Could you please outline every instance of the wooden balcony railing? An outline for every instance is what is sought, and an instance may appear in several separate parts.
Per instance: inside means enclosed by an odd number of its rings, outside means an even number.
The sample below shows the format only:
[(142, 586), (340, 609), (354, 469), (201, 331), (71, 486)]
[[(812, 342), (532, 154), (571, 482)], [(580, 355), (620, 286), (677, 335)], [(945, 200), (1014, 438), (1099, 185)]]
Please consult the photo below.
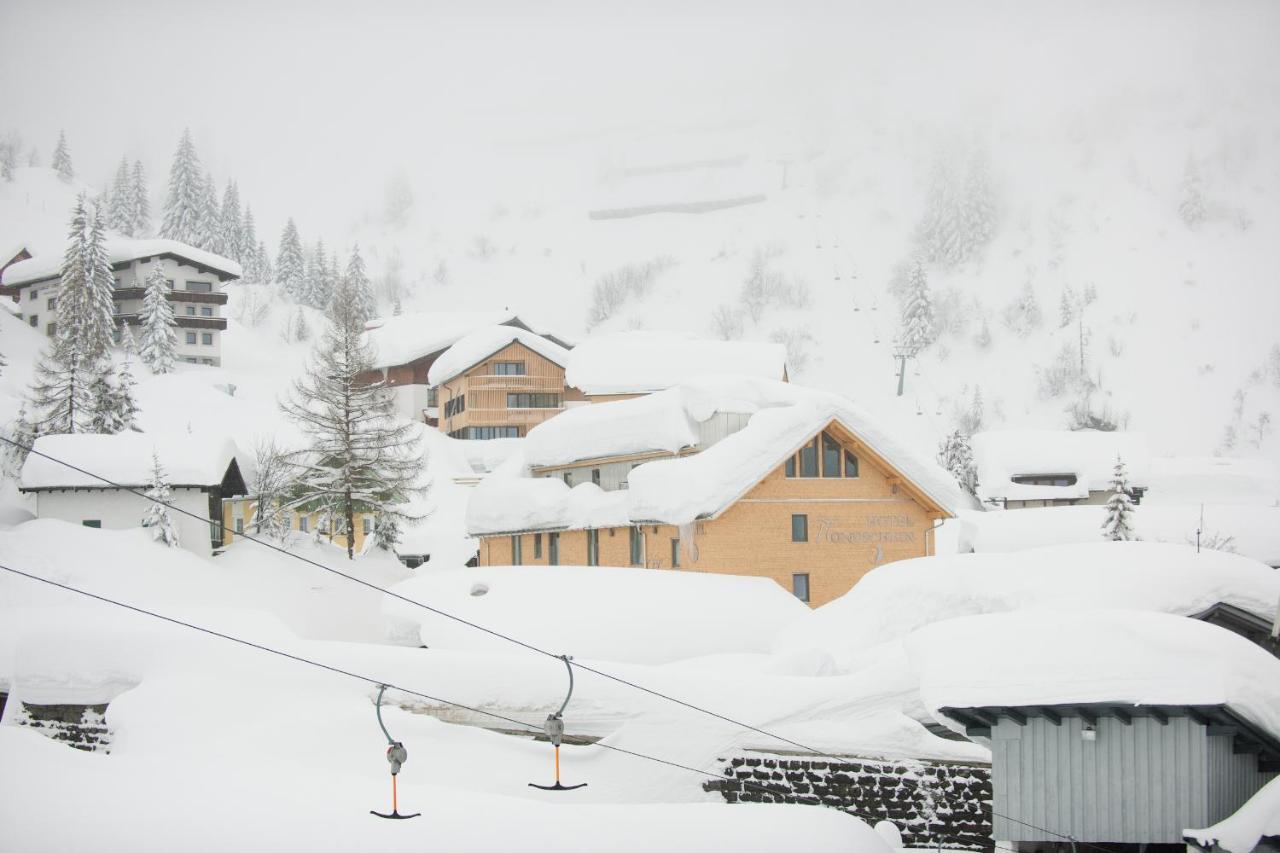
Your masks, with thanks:
[(473, 390), (508, 390), (513, 391), (562, 392), (564, 387), (563, 378), (559, 377), (524, 375), (474, 375), (467, 378), (468, 387)]

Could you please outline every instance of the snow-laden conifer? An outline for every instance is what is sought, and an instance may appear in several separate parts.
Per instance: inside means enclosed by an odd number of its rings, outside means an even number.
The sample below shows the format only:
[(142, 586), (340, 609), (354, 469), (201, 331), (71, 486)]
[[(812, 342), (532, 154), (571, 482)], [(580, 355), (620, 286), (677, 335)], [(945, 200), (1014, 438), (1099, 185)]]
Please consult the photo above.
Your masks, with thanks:
[(131, 179), (129, 184), (130, 202), (129, 209), (131, 221), (129, 234), (134, 237), (145, 237), (151, 234), (151, 218), (148, 185), (144, 169), (140, 160), (135, 160), (132, 168)]
[(58, 175), (62, 181), (69, 183), (74, 179), (75, 174), (64, 131), (60, 131), (59, 138), (53, 156), (51, 166)]
[(16, 481), (20, 476), (21, 470), (29, 453), (29, 449), (37, 438), (36, 428), (25, 402), (20, 405), (18, 416), (5, 430), (8, 440), (3, 447), (4, 475)]
[[(297, 502), (305, 511), (334, 507), (348, 530), (354, 529), (354, 513), (373, 513), (376, 517), (399, 521), (408, 518), (406, 506), (424, 463), (412, 425), (396, 419), (391, 393), (384, 383), (366, 380), (375, 359), (354, 306), (355, 300), (345, 279), (340, 281), (327, 327), (313, 354), (306, 376), (295, 382), (294, 391), (282, 408), (308, 434), (309, 446), (292, 457), (298, 473)], [(348, 537), (348, 558), (354, 557), (353, 537)], [(395, 537), (394, 524), (386, 535)]]
[(218, 238), (214, 252), (238, 262), (243, 260), (244, 225), (241, 214), (238, 187), (234, 181), (229, 180), (225, 189), (219, 214)]
[(6, 182), (13, 182), (17, 165), (18, 145), (13, 136), (0, 141), (0, 177)]
[(976, 496), (978, 481), (973, 452), (970, 443), (969, 436), (959, 430), (955, 430), (941, 441), (936, 461), (953, 476), (959, 485), (968, 493)]
[(122, 157), (117, 169), (108, 198), (107, 206), (106, 225), (110, 230), (126, 236), (132, 236), (132, 217), (130, 213), (131, 198), (130, 185), (131, 179), (130, 170), (126, 159)]
[(221, 238), (221, 208), (217, 195), (216, 186), (211, 173), (206, 172), (201, 184), (195, 245), (199, 248), (220, 254)]
[(899, 340), (901, 345), (909, 352), (914, 354), (930, 344), (936, 337), (936, 328), (934, 311), (928, 282), (928, 278), (922, 258), (917, 256), (913, 260), (908, 278), (908, 282), (902, 317), (902, 329)]
[(84, 364), (91, 365), (110, 351), (114, 326), (113, 280), (106, 245), (102, 210), (90, 210), (85, 196), (81, 193), (73, 209), (57, 298), (57, 337), (70, 339)]
[(1134, 506), (1128, 483), (1126, 466), (1118, 455), (1110, 487), (1113, 492), (1106, 505), (1106, 516), (1102, 528), (1104, 538), (1114, 541), (1129, 541), (1138, 539), (1134, 528)]
[(202, 207), (204, 203), (204, 181), (199, 160), (188, 129), (184, 131), (170, 170), (168, 191), (164, 207), (160, 236), (197, 246), (200, 234)]
[(171, 519), (169, 505), (172, 499), (168, 478), (157, 453), (153, 453), (153, 463), (152, 482), (145, 495), (151, 500), (141, 522), (141, 526), (151, 531), (153, 539), (169, 547), (180, 547), (179, 532)]
[(246, 204), (241, 224), (240, 233), (239, 255), (237, 259), (242, 265), (246, 281), (257, 284), (267, 283), (261, 276), (261, 269), (257, 255), (258, 247), (258, 239), (255, 220), (251, 207)]
[(306, 279), (305, 261), (300, 238), (293, 219), (289, 218), (281, 236), (275, 263), (275, 278), (283, 294), (289, 298), (299, 302), (303, 301)]
[(1189, 156), (1185, 166), (1181, 187), (1179, 206), (1179, 214), (1185, 223), (1192, 228), (1197, 228), (1205, 219), (1207, 214), (1200, 171), (1194, 156)]
[(173, 371), (176, 360), (177, 338), (175, 313), (172, 304), (167, 297), (169, 286), (162, 267), (156, 261), (147, 277), (146, 286), (140, 320), (141, 326), (140, 357), (153, 373), (162, 374)]
[(345, 271), (347, 291), (353, 294), (355, 301), (355, 310), (360, 322), (365, 323), (374, 318), (377, 313), (376, 299), (357, 243), (353, 249)]

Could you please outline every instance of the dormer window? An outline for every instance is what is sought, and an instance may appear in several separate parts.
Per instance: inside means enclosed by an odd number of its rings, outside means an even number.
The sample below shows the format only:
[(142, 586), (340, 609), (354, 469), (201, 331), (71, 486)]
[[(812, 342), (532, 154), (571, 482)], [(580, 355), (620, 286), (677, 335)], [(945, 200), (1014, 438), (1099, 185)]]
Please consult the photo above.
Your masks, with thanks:
[(1062, 487), (1073, 486), (1078, 482), (1075, 474), (1035, 474), (1033, 475), (1021, 475), (1012, 477), (1012, 482), (1019, 485), (1033, 485)]

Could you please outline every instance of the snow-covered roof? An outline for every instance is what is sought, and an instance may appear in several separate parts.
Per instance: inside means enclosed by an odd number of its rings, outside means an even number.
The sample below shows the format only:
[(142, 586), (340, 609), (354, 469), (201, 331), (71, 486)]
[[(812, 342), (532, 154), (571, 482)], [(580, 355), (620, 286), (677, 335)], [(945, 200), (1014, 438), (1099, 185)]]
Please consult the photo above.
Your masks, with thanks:
[(504, 324), (517, 318), (510, 311), (431, 311), (376, 318), (367, 324), (366, 340), (375, 350), (374, 367), (384, 368), (408, 363), (428, 355), (442, 351), (466, 335), (482, 327)]
[(452, 345), (432, 364), (428, 376), (430, 385), (439, 385), (457, 376), (512, 343), (517, 342), (560, 366), (564, 366), (570, 351), (534, 332), (511, 326), (491, 325), (471, 331)]
[(1224, 706), (1274, 738), (1280, 738), (1280, 659), (1234, 633), (1201, 621), (1162, 613), (1117, 610), (1072, 612), (1039, 610), (972, 616), (935, 623), (913, 632), (906, 641), (925, 704), (936, 714), (940, 708), (1009, 707), (1104, 703), (1186, 706)]
[[(978, 496), (982, 501), (1001, 500), (1075, 499), (1087, 497), (1089, 492), (1108, 490), (1118, 457), (1124, 461), (1131, 488), (1148, 488), (1150, 473), (1150, 457), (1145, 434), (1128, 432), (1033, 430), (1000, 430), (977, 433), (973, 437), (972, 444), (979, 483)], [(1062, 486), (1021, 484), (1013, 482), (1014, 478), (1041, 475), (1074, 475), (1076, 483)]]
[(1193, 840), (1207, 850), (1216, 847), (1231, 853), (1252, 853), (1263, 838), (1280, 836), (1280, 777), (1270, 781), (1260, 789), (1233, 814), (1215, 825), (1202, 829), (1184, 829), (1184, 837)]
[[(199, 268), (204, 268), (217, 274), (222, 280), (239, 278), (242, 274), (242, 268), (237, 262), (198, 248), (173, 240), (159, 238), (141, 239), (111, 236), (105, 242), (110, 263), (114, 265), (145, 258), (172, 255)], [(16, 263), (4, 270), (2, 283), (6, 286), (13, 286), (60, 276), (63, 257), (61, 252), (44, 251), (29, 259)]]
[(211, 486), (220, 484), (235, 456), (235, 445), (229, 437), (204, 433), (173, 432), (153, 434), (128, 432), (114, 435), (84, 434), (42, 436), (37, 440), (22, 469), (21, 489), (28, 490), (74, 488), (110, 488), (101, 479), (72, 469), (54, 460), (60, 460), (120, 485), (133, 488), (150, 486), (153, 479), (153, 454), (157, 454), (171, 486)]
[(645, 393), (672, 387), (695, 375), (735, 373), (764, 379), (781, 380), (785, 373), (786, 349), (781, 343), (708, 340), (670, 332), (628, 331), (592, 337), (578, 345), (570, 355), (566, 371), (566, 383), (590, 395)]
[[(560, 527), (592, 527), (645, 522), (681, 524), (720, 513), (749, 490), (801, 444), (833, 421), (873, 450), (943, 509), (951, 513), (970, 505), (950, 475), (930, 461), (911, 454), (855, 404), (836, 395), (781, 382), (740, 377), (704, 377), (648, 397), (591, 405), (568, 411), (530, 431), (522, 467), (511, 466), (497, 471), (478, 486), (468, 506), (467, 525), (470, 534), (481, 535)], [(614, 492), (567, 487), (556, 478), (521, 477), (531, 465), (544, 466), (658, 449), (672, 451), (697, 443), (697, 424), (719, 412), (752, 414), (746, 426), (692, 455), (644, 462), (628, 474), (628, 489)]]

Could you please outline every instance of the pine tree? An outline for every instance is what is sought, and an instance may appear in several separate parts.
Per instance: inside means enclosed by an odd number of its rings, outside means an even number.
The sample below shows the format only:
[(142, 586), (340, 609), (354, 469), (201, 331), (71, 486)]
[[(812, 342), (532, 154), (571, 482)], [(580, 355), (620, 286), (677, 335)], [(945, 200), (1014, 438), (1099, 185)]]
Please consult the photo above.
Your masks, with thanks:
[(152, 483), (146, 494), (151, 501), (141, 521), (141, 526), (151, 530), (153, 539), (168, 547), (179, 547), (180, 543), (178, 530), (174, 525), (169, 513), (169, 504), (172, 499), (168, 479), (157, 453), (153, 452), (153, 466)]
[(94, 375), (91, 368), (73, 345), (70, 338), (58, 335), (37, 363), (30, 391), (32, 414), (31, 423), (33, 436), (90, 432), (93, 414), (93, 399), (90, 388)]
[(114, 324), (114, 282), (105, 243), (105, 232), (101, 210), (96, 210), (90, 215), (85, 195), (81, 193), (74, 207), (57, 300), (57, 337), (71, 339), (82, 363), (88, 368), (109, 352)]
[[(340, 282), (327, 328), (317, 346), (306, 376), (295, 383), (293, 395), (281, 407), (309, 436), (309, 447), (294, 456), (298, 479), (298, 504), (312, 510), (333, 506), (345, 522), (346, 530), (353, 530), (355, 512), (371, 513), (395, 523), (408, 518), (405, 507), (424, 464), (411, 425), (396, 421), (391, 394), (383, 383), (369, 383), (361, 378), (373, 367), (373, 355), (354, 307), (355, 299), (345, 280)], [(348, 558), (354, 558), (354, 537), (348, 537)], [(396, 533), (394, 525), (387, 530), (387, 537), (394, 540)]]
[(901, 345), (913, 355), (934, 341), (937, 333), (927, 274), (922, 259), (917, 256), (913, 261), (909, 275), (906, 298), (902, 318)]
[(976, 468), (973, 453), (968, 436), (960, 430), (956, 430), (942, 440), (937, 457), (939, 464), (953, 475), (959, 485), (970, 495), (976, 496), (978, 483)]
[(374, 318), (377, 314), (377, 306), (371, 283), (366, 273), (365, 266), (357, 243), (353, 248), (345, 273), (346, 281), (346, 291), (354, 295), (357, 318), (363, 324)]
[(239, 254), (237, 258), (244, 269), (246, 280), (255, 283), (267, 283), (261, 276), (261, 269), (257, 255), (258, 247), (258, 240), (255, 221), (251, 207), (246, 205), (240, 232), (240, 239)]
[(129, 234), (134, 237), (147, 237), (151, 232), (151, 221), (149, 197), (145, 173), (140, 160), (135, 160), (132, 170), (131, 179), (129, 186), (130, 200), (129, 208), (131, 221)]
[(199, 159), (189, 132), (185, 129), (170, 169), (168, 193), (165, 203), (163, 220), (160, 231), (161, 237), (197, 246), (200, 235), (202, 209), (204, 204), (204, 184)]
[(294, 220), (290, 217), (280, 238), (279, 249), (276, 258), (276, 279), (284, 296), (302, 303), (306, 286), (306, 272), (302, 246)]
[(1181, 196), (1179, 204), (1179, 213), (1184, 222), (1193, 229), (1198, 227), (1205, 219), (1207, 214), (1203, 194), (1203, 188), (1199, 169), (1194, 156), (1189, 156), (1184, 170), (1184, 174), (1181, 186)]
[(140, 358), (156, 375), (173, 371), (176, 360), (177, 338), (174, 309), (167, 297), (169, 287), (162, 268), (157, 261), (146, 279), (146, 287), (141, 314), (141, 333)]
[(313, 308), (323, 309), (327, 308), (333, 292), (327, 287), (328, 263), (324, 242), (321, 238), (306, 252), (304, 267), (305, 282), (301, 302)]
[(207, 171), (201, 182), (199, 201), (199, 217), (195, 244), (198, 248), (217, 253), (221, 242), (221, 211), (213, 178)]
[(131, 175), (127, 160), (122, 157), (117, 169), (109, 197), (106, 224), (110, 230), (131, 237), (135, 236), (133, 230)]
[(219, 216), (219, 232), (216, 253), (238, 262), (243, 261), (244, 226), (241, 216), (238, 186), (234, 181), (229, 180), (225, 189)]
[(259, 281), (264, 284), (268, 284), (275, 279), (273, 267), (269, 254), (264, 241), (259, 240), (257, 247), (256, 257), (256, 261), (259, 271)]
[(53, 155), (52, 166), (63, 182), (69, 183), (74, 179), (75, 174), (68, 148), (64, 131), (60, 131), (58, 142)]
[(1131, 541), (1137, 539), (1134, 527), (1134, 506), (1128, 484), (1126, 467), (1118, 455), (1110, 487), (1113, 493), (1106, 503), (1106, 518), (1102, 526), (1104, 538), (1114, 541)]
[[(90, 390), (94, 406), (91, 429), (95, 433), (114, 434), (129, 430), (136, 430), (136, 420), (138, 412), (134, 395), (135, 381), (132, 374), (132, 354), (126, 349), (124, 359), (113, 382), (107, 372), (100, 372), (91, 383)], [(123, 333), (128, 339), (132, 337), (126, 328)]]
[(20, 404), (19, 413), (10, 427), (6, 430), (9, 441), (3, 448), (4, 473), (9, 479), (18, 480), (29, 452), (37, 437), (36, 427), (28, 413), (26, 402)]

